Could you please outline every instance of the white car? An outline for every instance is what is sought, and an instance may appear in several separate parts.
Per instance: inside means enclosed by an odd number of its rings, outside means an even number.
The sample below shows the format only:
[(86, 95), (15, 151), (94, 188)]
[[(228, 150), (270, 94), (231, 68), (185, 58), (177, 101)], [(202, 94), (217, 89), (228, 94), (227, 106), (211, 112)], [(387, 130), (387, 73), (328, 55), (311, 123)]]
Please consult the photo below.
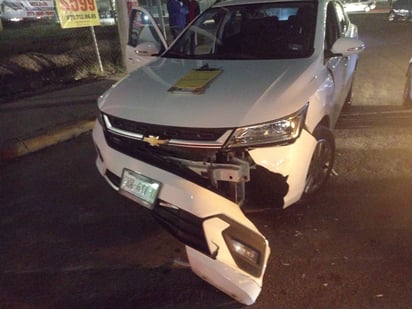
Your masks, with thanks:
[(4, 0), (0, 0), (0, 18), (5, 22), (19, 22), (27, 18), (27, 9), (24, 5), (24, 3), (20, 1)]
[(375, 9), (376, 7), (376, 1), (374, 0), (347, 0), (342, 2), (345, 10), (347, 13), (354, 12), (368, 12)]
[(252, 0), (229, 0), (216, 3), (194, 20), (168, 48), (159, 30), (146, 10), (137, 8), (131, 12), (130, 30), (126, 56), (131, 73), (101, 96), (98, 103), (100, 112), (92, 133), (98, 155), (96, 162), (99, 172), (115, 190), (145, 207), (172, 233), (185, 244), (191, 269), (202, 278), (243, 304), (253, 304), (259, 295), (270, 251), (267, 239), (245, 215), (242, 209), (248, 199), (248, 186), (254, 186), (260, 196), (269, 196), (273, 207), (286, 207), (319, 191), (331, 172), (335, 153), (333, 129), (345, 103), (350, 102), (352, 85), (359, 53), (365, 46), (358, 38), (357, 27), (351, 23), (340, 2), (327, 0)]

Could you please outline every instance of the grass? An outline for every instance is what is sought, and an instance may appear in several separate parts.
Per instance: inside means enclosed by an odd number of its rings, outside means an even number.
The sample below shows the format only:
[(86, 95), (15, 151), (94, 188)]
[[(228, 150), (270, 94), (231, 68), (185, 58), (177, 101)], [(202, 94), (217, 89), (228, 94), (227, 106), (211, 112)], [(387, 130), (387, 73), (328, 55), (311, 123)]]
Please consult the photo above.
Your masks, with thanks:
[[(0, 63), (8, 58), (18, 54), (22, 54), (30, 52), (54, 54), (62, 54), (87, 45), (93, 44), (93, 38), (89, 27), (80, 28), (62, 29), (58, 23), (52, 22), (35, 22), (37, 23), (17, 24), (6, 25), (0, 35)], [(112, 42), (114, 46), (119, 44), (118, 32), (116, 26), (101, 26), (95, 28), (96, 37), (97, 41), (108, 41)], [(119, 50), (119, 46), (113, 49)]]
[(4, 29), (0, 34), (0, 96), (9, 98), (24, 93), (29, 93), (51, 85), (64, 85), (73, 81), (90, 78), (102, 77), (106, 75), (119, 73), (125, 71), (122, 67), (120, 45), (117, 26), (102, 26), (94, 27), (100, 58), (105, 72), (101, 72), (90, 27), (65, 29), (61, 29), (59, 24), (54, 22), (36, 22), (34, 23), (5, 25)]

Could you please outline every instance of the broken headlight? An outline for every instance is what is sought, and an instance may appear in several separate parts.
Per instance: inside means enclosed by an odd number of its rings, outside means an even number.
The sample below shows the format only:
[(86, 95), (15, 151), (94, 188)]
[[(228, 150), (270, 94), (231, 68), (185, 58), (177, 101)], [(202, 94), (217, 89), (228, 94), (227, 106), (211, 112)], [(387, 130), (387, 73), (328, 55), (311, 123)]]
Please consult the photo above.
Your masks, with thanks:
[(294, 141), (297, 137), (298, 138), (304, 125), (308, 106), (306, 103), (305, 106), (293, 114), (281, 119), (252, 126), (237, 128), (229, 139), (226, 147), (231, 148), (240, 147), (257, 146)]

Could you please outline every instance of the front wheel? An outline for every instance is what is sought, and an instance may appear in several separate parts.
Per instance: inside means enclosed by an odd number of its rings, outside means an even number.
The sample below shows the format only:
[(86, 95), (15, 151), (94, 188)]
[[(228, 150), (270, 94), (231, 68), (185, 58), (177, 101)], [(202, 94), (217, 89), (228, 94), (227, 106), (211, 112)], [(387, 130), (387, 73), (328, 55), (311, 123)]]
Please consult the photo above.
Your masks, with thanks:
[(321, 187), (325, 184), (331, 173), (333, 166), (335, 155), (335, 140), (333, 134), (327, 127), (323, 126), (318, 126), (314, 131), (313, 136), (316, 138), (317, 142), (314, 152), (313, 152), (311, 161), (306, 179), (305, 190), (304, 188), (303, 198), (305, 199), (309, 198), (319, 191)]
[(388, 16), (388, 21), (393, 22), (395, 19), (395, 13), (392, 11), (391, 11)]

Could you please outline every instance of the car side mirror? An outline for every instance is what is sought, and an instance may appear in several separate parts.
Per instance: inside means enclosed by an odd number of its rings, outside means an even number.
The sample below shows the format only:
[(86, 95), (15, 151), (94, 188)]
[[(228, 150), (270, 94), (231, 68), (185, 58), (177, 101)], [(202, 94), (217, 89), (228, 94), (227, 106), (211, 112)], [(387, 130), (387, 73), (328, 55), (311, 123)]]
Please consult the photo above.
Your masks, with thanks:
[(353, 38), (342, 37), (342, 38), (337, 39), (333, 45), (330, 51), (333, 55), (338, 55), (346, 57), (354, 54), (358, 54), (364, 50), (365, 49), (365, 45), (364, 44), (361, 40)]

